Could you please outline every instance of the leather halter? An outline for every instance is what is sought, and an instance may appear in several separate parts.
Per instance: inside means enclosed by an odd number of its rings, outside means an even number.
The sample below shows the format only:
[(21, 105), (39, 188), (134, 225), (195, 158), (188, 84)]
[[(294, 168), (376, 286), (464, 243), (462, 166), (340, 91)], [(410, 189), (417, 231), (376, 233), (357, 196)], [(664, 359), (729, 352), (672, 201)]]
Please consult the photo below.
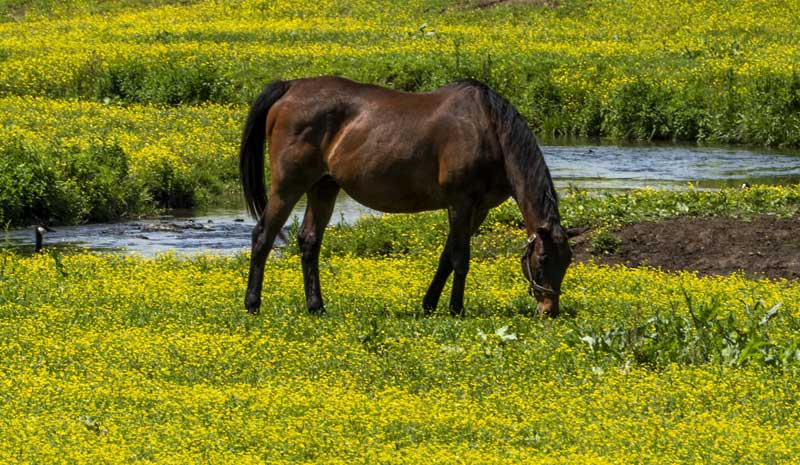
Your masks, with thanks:
[(531, 259), (535, 246), (535, 241), (537, 238), (537, 234), (533, 233), (528, 239), (524, 247), (524, 250), (522, 258), (525, 263), (527, 272), (527, 277), (529, 281), (529, 294), (534, 295), (534, 291), (553, 297), (558, 297), (560, 293), (551, 288), (542, 285), (536, 282), (533, 275), (531, 267)]

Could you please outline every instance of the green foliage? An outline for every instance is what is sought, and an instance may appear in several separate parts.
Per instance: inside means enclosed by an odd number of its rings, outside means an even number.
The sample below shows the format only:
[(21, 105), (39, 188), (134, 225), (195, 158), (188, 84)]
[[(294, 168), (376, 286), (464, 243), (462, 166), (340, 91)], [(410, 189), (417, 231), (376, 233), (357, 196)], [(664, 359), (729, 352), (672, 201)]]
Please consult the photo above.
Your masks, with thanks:
[(119, 100), (128, 102), (166, 104), (172, 105), (185, 104), (196, 104), (208, 101), (223, 103), (231, 101), (232, 84), (221, 72), (210, 57), (188, 57), (174, 56), (165, 61), (146, 63), (139, 60), (115, 64), (109, 68), (107, 77), (101, 76), (86, 76), (105, 83), (89, 97)]
[(25, 224), (43, 215), (42, 208), (27, 208), (24, 212), (13, 206), (25, 199), (36, 199), (38, 194), (26, 192), (37, 187), (13, 183), (28, 183), (29, 176), (13, 175), (22, 159), (31, 160), (23, 166), (31, 168), (31, 162), (48, 173), (36, 175), (43, 180), (49, 175), (58, 181), (50, 186), (50, 196), (60, 188), (63, 195), (47, 203), (48, 210), (68, 208), (69, 212), (49, 214), (61, 222), (104, 221), (151, 212), (156, 208), (188, 208), (218, 203), (220, 198), (236, 189), (238, 198), (237, 145), (243, 114), (235, 108), (211, 105), (167, 107), (27, 98), (0, 99), (0, 153), (8, 153), (0, 163), (11, 167), (2, 175), (5, 191), (15, 199), (7, 208), (16, 210), (5, 219), (15, 225)]
[(0, 156), (0, 222), (16, 224), (32, 218), (43, 219), (51, 209), (51, 202), (60, 204), (65, 203), (51, 197), (58, 195), (54, 188), (55, 176), (50, 167), (39, 157), (25, 149), (20, 143), (5, 146)]
[(84, 206), (85, 213), (78, 217), (82, 221), (108, 221), (128, 215), (131, 211), (138, 211), (145, 198), (140, 186), (129, 176), (129, 157), (117, 144), (108, 146), (93, 146), (86, 150), (66, 152), (66, 162), (61, 175), (65, 178), (64, 184), (69, 183), (76, 188), (76, 196)]
[(591, 251), (593, 255), (612, 254), (619, 250), (620, 246), (622, 245), (622, 241), (612, 233), (604, 228), (602, 228), (593, 232), (591, 238)]
[(573, 190), (562, 197), (560, 208), (565, 224), (572, 226), (618, 226), (679, 216), (719, 216), (750, 217), (761, 214), (772, 214), (789, 216), (800, 210), (800, 184), (786, 187), (754, 186), (747, 189), (729, 188), (716, 191), (702, 191), (692, 188), (681, 191), (635, 190), (623, 192), (595, 194), (587, 191)]
[(668, 96), (666, 90), (652, 84), (641, 78), (635, 80), (615, 89), (600, 132), (619, 139), (647, 140), (658, 139), (670, 139), (674, 131), (667, 126), (666, 103)]
[(72, 223), (90, 221), (108, 221), (142, 209), (146, 199), (142, 187), (128, 175), (128, 156), (116, 145), (92, 146), (85, 150), (60, 148), (45, 154), (31, 149), (18, 141), (4, 146), (0, 152), (0, 222), (19, 224), (34, 222), (55, 223)]
[(725, 312), (721, 303), (714, 300), (700, 304), (695, 303), (691, 294), (684, 293), (688, 315), (674, 311), (670, 316), (658, 315), (647, 318), (644, 322), (620, 325), (608, 330), (598, 329), (590, 325), (583, 326), (575, 325), (567, 340), (572, 347), (588, 349), (595, 362), (606, 368), (610, 365), (625, 367), (632, 363), (653, 367), (663, 367), (673, 363), (686, 364), (716, 363), (738, 367), (749, 365), (770, 366), (792, 371), (800, 369), (800, 348), (796, 340), (778, 344), (772, 343), (770, 337), (770, 322), (778, 314), (781, 302), (765, 310), (763, 301), (759, 301), (753, 306), (745, 305), (745, 317), (739, 317), (733, 312)]

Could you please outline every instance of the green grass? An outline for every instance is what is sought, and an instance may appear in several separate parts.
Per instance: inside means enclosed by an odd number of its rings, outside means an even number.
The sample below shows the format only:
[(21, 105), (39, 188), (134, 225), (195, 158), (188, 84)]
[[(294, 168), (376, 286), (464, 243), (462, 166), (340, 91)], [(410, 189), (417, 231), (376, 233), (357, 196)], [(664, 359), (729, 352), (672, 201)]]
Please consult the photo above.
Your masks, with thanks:
[(0, 254), (0, 386), (0, 459), (7, 463), (188, 463), (303, 463), (323, 460), (332, 463), (452, 463), (455, 453), (466, 463), (668, 463), (672, 460), (747, 463), (788, 463), (798, 452), (798, 344), (800, 288), (794, 283), (745, 280), (742, 276), (699, 278), (691, 274), (576, 265), (566, 277), (562, 305), (570, 310), (566, 317), (548, 321), (530, 317), (531, 303), (516, 258), (474, 261), (468, 282), (466, 318), (450, 318), (444, 309), (428, 318), (420, 317), (420, 299), (437, 263), (434, 255), (395, 259), (327, 258), (321, 270), (328, 311), (324, 317), (308, 316), (303, 308), (301, 271), (296, 255), (268, 261), (262, 315), (251, 317), (242, 307), (247, 262), (244, 257), (179, 259), (169, 255), (153, 260), (84, 254), (23, 257)]

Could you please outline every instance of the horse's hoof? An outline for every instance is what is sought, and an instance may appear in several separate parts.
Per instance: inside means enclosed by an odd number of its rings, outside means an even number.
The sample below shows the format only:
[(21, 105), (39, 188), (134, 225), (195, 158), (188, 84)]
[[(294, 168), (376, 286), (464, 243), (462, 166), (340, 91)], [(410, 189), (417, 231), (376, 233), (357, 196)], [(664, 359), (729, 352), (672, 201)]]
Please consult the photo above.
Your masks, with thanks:
[(434, 311), (436, 308), (436, 306), (431, 306), (427, 304), (423, 303), (423, 315), (427, 317), (431, 315)]
[(245, 307), (248, 313), (252, 315), (256, 315), (260, 313), (260, 307), (261, 303), (260, 299), (255, 299), (245, 298)]
[(438, 299), (434, 300), (430, 299), (426, 296), (423, 300), (422, 304), (423, 310), (425, 316), (429, 316), (437, 309), (438, 303)]
[(454, 308), (450, 307), (450, 313), (452, 317), (462, 317), (465, 315), (464, 310), (463, 308)]
[(319, 316), (326, 314), (326, 310), (324, 306), (321, 306), (317, 307), (309, 307), (307, 310), (310, 315)]

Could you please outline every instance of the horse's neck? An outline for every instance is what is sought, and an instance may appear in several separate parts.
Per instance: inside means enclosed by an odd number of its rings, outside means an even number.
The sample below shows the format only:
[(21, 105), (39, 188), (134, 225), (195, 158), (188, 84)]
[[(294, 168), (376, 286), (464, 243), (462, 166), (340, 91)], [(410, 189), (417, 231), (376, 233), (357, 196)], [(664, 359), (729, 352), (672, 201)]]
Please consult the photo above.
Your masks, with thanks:
[(518, 200), (518, 205), (522, 214), (527, 234), (530, 238), (532, 234), (536, 233), (539, 228), (546, 228), (552, 226), (552, 219), (548, 220), (548, 216), (536, 203), (533, 199), (523, 198)]
[[(554, 188), (548, 174), (542, 172), (536, 176), (528, 176), (529, 170), (534, 167), (520, 166), (516, 166), (509, 175), (509, 181), (511, 182), (514, 195), (523, 217), (528, 235), (535, 233), (541, 227), (548, 228), (559, 224), (560, 220)], [(547, 170), (544, 161), (540, 160), (541, 165), (533, 169)], [(517, 165), (522, 160), (516, 160)]]

